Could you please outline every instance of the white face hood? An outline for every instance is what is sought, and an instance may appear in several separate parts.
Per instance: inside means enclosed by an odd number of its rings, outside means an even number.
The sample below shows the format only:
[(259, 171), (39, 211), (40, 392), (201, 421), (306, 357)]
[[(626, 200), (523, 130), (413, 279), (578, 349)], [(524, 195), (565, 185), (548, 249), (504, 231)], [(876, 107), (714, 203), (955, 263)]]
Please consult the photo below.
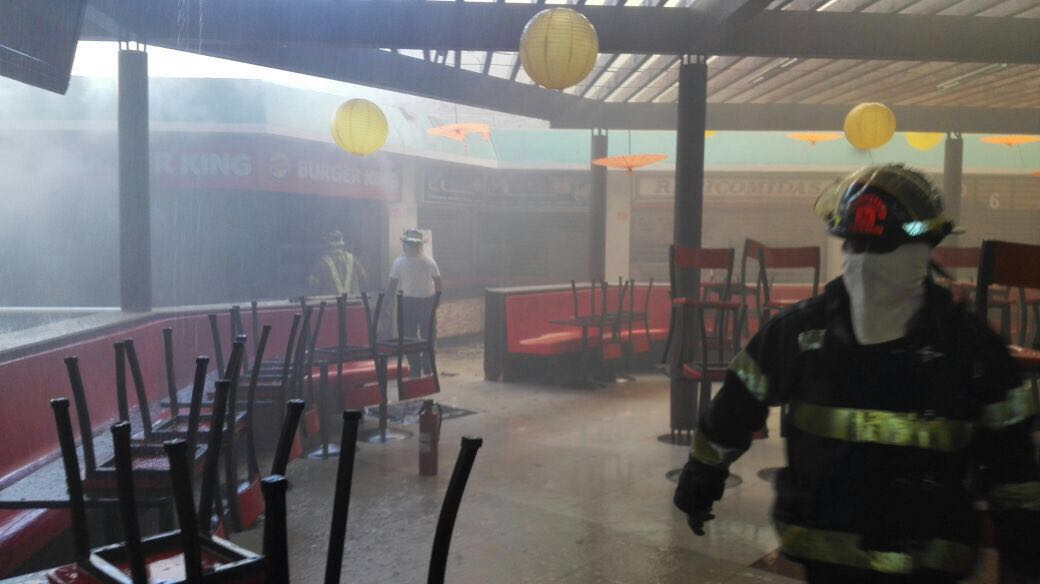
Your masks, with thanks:
[(864, 345), (881, 343), (905, 337), (908, 322), (923, 305), (925, 292), (924, 284), (928, 271), (931, 248), (926, 242), (903, 245), (891, 252), (882, 254), (843, 252), (843, 282), (850, 298), (852, 325), (857, 341)]

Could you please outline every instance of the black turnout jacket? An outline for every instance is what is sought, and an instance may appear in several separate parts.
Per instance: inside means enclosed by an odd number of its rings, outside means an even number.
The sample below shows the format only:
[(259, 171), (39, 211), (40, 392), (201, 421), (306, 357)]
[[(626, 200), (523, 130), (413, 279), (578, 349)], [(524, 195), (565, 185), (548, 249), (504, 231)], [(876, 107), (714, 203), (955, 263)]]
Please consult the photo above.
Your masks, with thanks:
[(976, 501), (986, 501), (996, 526), (1002, 561), (1019, 572), (1040, 576), (1040, 467), (1029, 431), (1037, 411), (1030, 384), (1024, 383), (1002, 340), (977, 315), (952, 300), (947, 290), (928, 281), (924, 308), (911, 320), (906, 338), (875, 345), (859, 345), (851, 329), (849, 298), (840, 277), (827, 285), (823, 294), (786, 310), (767, 322), (730, 364), (724, 384), (702, 416), (674, 503), (687, 513), (707, 509), (721, 494), (729, 465), (750, 447), (752, 433), (764, 425), (770, 406), (784, 406), (787, 465), (778, 475), (773, 516), (784, 554), (798, 561), (823, 563), (889, 574), (965, 574), (973, 568), (979, 531)]

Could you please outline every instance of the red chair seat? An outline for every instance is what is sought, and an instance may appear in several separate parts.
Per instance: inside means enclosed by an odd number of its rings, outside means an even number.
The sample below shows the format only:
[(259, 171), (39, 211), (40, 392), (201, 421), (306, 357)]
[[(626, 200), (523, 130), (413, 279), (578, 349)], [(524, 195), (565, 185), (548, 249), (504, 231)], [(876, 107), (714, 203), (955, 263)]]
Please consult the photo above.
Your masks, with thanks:
[(0, 551), (0, 577), (7, 576), (56, 538), (69, 527), (68, 513), (64, 510), (44, 509), (31, 509), (27, 510), (0, 510)]
[(581, 348), (581, 340), (582, 336), (580, 330), (562, 331), (547, 333), (532, 338), (522, 339), (519, 343), (521, 353), (536, 355), (553, 355), (571, 352), (578, 352)]
[(650, 349), (650, 341), (642, 331), (634, 334), (630, 342), (631, 351), (634, 353), (647, 353)]
[(1008, 349), (1011, 355), (1020, 365), (1023, 369), (1034, 370), (1040, 370), (1040, 351), (1015, 345), (1009, 345)]
[(239, 514), (242, 529), (248, 529), (252, 527), (256, 524), (263, 513), (264, 505), (259, 478), (257, 478), (251, 481), (240, 483), (237, 490)]
[(652, 340), (657, 341), (663, 341), (667, 339), (669, 331), (668, 327), (651, 327), (650, 330), (650, 336)]
[(319, 413), (317, 409), (312, 407), (312, 408), (306, 410), (302, 417), (302, 424), (305, 429), (306, 434), (309, 436), (316, 436), (320, 431), (320, 426)]
[[(346, 388), (356, 388), (377, 381), (375, 362), (371, 360), (353, 361), (342, 364), (345, 383)], [(335, 386), (338, 378), (337, 365), (329, 365), (329, 380), (330, 386)], [(387, 374), (390, 379), (397, 375), (397, 365), (392, 359), (387, 366)], [(407, 364), (402, 364), (402, 374), (407, 375), (410, 371)], [(315, 378), (318, 372), (314, 372)]]
[(404, 401), (427, 396), (437, 393), (437, 386), (436, 379), (431, 376), (411, 379), (405, 379), (401, 384), (399, 390), (399, 400)]
[(764, 303), (764, 306), (770, 308), (775, 308), (780, 309), (789, 307), (797, 304), (803, 300), (801, 299), (774, 299)]
[(363, 409), (365, 407), (378, 405), (381, 401), (381, 392), (378, 383), (374, 382), (370, 382), (360, 386), (354, 387), (349, 387), (344, 390), (343, 401), (345, 408), (355, 410)]
[[(682, 375), (684, 379), (696, 381), (702, 380), (702, 369), (697, 366), (689, 364), (684, 364), (682, 368)], [(727, 369), (722, 367), (709, 367), (707, 371), (707, 380), (713, 382), (719, 382), (724, 381)]]
[(606, 342), (602, 349), (602, 357), (606, 360), (616, 360), (623, 357), (623, 347), (622, 343), (616, 342)]

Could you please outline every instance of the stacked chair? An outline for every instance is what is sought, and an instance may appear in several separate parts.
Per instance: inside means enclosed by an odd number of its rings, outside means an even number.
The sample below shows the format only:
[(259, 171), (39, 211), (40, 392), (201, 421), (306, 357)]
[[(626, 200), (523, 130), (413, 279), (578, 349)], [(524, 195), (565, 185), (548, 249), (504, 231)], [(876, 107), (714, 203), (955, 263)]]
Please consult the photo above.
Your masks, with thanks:
[[(166, 441), (162, 447), (168, 461), (168, 480), (172, 492), (179, 528), (142, 539), (136, 508), (136, 475), (143, 469), (135, 468), (130, 423), (122, 421), (112, 426), (119, 514), (125, 542), (91, 549), (84, 500), (85, 487), (80, 475), (67, 400), (62, 398), (51, 401), (59, 439), (71, 503), (75, 563), (49, 571), (48, 579), (54, 583), (143, 584), (155, 580), (192, 583), (217, 582), (288, 582), (288, 548), (285, 534), (286, 516), (285, 497), (287, 485), (283, 476), (273, 475), (262, 482), (267, 512), (263, 554), (253, 553), (214, 535), (212, 513), (217, 494), (217, 481), (223, 424), (218, 424), (209, 434), (198, 510), (193, 501), (191, 443), (181, 438)], [(215, 420), (225, 419), (230, 395), (230, 382), (217, 382), (212, 413)], [(297, 418), (287, 417), (286, 426), (297, 424), (299, 407), (293, 407)], [(283, 436), (295, 434), (283, 430)]]
[[(67, 399), (62, 398), (51, 401), (70, 495), (75, 555), (74, 563), (49, 570), (48, 580), (57, 584), (144, 584), (159, 580), (173, 584), (198, 584), (213, 583), (240, 584), (290, 584), (286, 494), (288, 485), (283, 474), (303, 403), (298, 400), (289, 401), (271, 474), (261, 482), (266, 508), (262, 553), (252, 552), (215, 535), (211, 528), (214, 501), (219, 500), (216, 485), (222, 439), (219, 430), (210, 433), (199, 505), (195, 507), (188, 451), (192, 447), (182, 438), (163, 443), (179, 528), (142, 538), (137, 512), (130, 424), (122, 421), (111, 427), (115, 452), (119, 517), (125, 541), (91, 549), (84, 496)], [(344, 550), (360, 412), (344, 410), (342, 433), (343, 454), (339, 459), (326, 559), (325, 584), (337, 584), (341, 581)], [(434, 537), (427, 581), (431, 584), (444, 584), (453, 529), (463, 494), (482, 439), (465, 437), (443, 502)], [(213, 415), (218, 418), (226, 414), (231, 384), (223, 380), (216, 385)]]
[[(730, 291), (735, 251), (731, 248), (695, 248), (673, 244), (670, 250), (670, 274), (673, 306), (668, 348), (666, 354), (672, 373), (670, 438), (672, 442), (687, 442), (699, 419), (711, 398), (711, 385), (724, 380), (730, 359), (739, 351), (747, 308), (743, 300), (731, 300)], [(726, 274), (723, 281), (704, 288), (706, 292), (714, 292), (719, 297), (713, 300), (677, 295), (678, 284), (684, 277), (684, 273), (694, 272), (699, 279), (704, 270), (715, 270)]]

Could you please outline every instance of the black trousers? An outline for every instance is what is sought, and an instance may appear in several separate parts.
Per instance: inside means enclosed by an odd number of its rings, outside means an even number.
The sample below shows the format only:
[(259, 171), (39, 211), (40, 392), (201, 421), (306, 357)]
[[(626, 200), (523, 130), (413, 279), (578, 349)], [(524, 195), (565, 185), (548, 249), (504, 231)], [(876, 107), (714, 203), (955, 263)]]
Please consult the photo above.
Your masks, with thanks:
[[(405, 338), (412, 338), (429, 339), (431, 333), (430, 328), (434, 297), (406, 297), (402, 297), (402, 310), (403, 314), (398, 316), (403, 320)], [(429, 357), (424, 353), (407, 354), (409, 365), (412, 377), (420, 377), (426, 372), (430, 372)]]
[(865, 570), (860, 570), (831, 564), (807, 562), (803, 564), (806, 572), (807, 581), (811, 584), (953, 584), (959, 581), (956, 577), (937, 573), (908, 575), (887, 574)]

